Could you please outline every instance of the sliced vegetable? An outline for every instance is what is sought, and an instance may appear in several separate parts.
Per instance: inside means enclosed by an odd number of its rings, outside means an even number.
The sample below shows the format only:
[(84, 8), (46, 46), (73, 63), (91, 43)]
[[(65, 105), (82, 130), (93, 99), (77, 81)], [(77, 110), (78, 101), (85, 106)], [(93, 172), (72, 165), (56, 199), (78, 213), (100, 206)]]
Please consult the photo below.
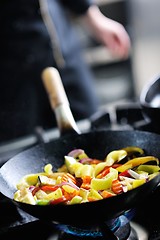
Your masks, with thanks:
[[(88, 195), (88, 199), (89, 201), (93, 201), (93, 200), (99, 200), (104, 198), (102, 198), (102, 196), (99, 194), (98, 191), (95, 190), (95, 189), (91, 189)], [(89, 200), (90, 199), (90, 200)]]
[(41, 187), (37, 187), (40, 188), (42, 191), (47, 192), (51, 192), (56, 191), (59, 187), (59, 185), (57, 185), (53, 186), (45, 185)]
[(137, 171), (141, 171), (148, 172), (150, 174), (157, 172), (159, 172), (160, 171), (160, 167), (159, 166), (151, 165), (141, 165), (137, 167)]
[(55, 185), (56, 181), (53, 179), (46, 176), (40, 175), (39, 174), (38, 179), (39, 185)]
[(107, 156), (105, 160), (107, 165), (107, 166), (111, 166), (116, 162), (118, 162), (125, 158), (127, 156), (127, 152), (124, 150), (116, 150), (111, 152), (110, 152)]
[(75, 172), (73, 171), (71, 166), (76, 163), (77, 163), (77, 160), (74, 158), (70, 156), (66, 156), (64, 157), (65, 159), (65, 164), (67, 168), (67, 170), (72, 174)]
[(160, 174), (159, 159), (153, 156), (144, 156), (144, 152), (141, 148), (129, 146), (123, 149), (113, 151), (108, 154), (104, 160), (89, 157), (83, 149), (75, 149), (65, 156), (64, 157), (64, 164), (54, 172), (51, 164), (46, 164), (44, 167), (44, 172), (26, 175), (17, 184), (17, 190), (14, 195), (14, 200), (34, 205), (74, 204), (95, 201), (114, 196), (129, 191), (142, 185), (154, 178), (156, 176)]
[(79, 196), (76, 196), (72, 198), (70, 202), (70, 204), (78, 204), (82, 202), (83, 198)]
[(91, 181), (91, 188), (98, 191), (101, 190), (103, 190), (111, 188), (112, 182), (115, 179), (117, 179), (117, 174), (113, 171), (109, 173), (109, 175), (108, 173), (106, 177), (101, 179), (95, 178), (94, 177)]
[(76, 179), (73, 175), (69, 173), (65, 173), (61, 179), (62, 182), (71, 182), (75, 184), (76, 184)]
[(112, 191), (116, 194), (121, 194), (123, 192), (123, 188), (122, 184), (118, 179), (114, 179), (112, 182), (112, 186), (111, 187)]
[(95, 166), (94, 171), (94, 175), (95, 177), (105, 169), (106, 167), (109, 168), (106, 163), (107, 162), (102, 162), (100, 163), (99, 163)]
[[(142, 177), (142, 175), (141, 175), (130, 169), (128, 171), (131, 177), (135, 178), (136, 179), (141, 179)], [(143, 177), (143, 178), (144, 178), (145, 177)]]
[(47, 194), (44, 199), (47, 200), (51, 200), (49, 201), (57, 199), (62, 197), (63, 195), (61, 188), (58, 188), (58, 189), (54, 191)]
[(101, 192), (101, 196), (104, 198), (108, 198), (114, 196), (115, 196), (117, 195), (109, 190), (104, 190)]
[(37, 205), (47, 205), (51, 202), (49, 200), (43, 199), (39, 199), (41, 200), (37, 200)]
[(89, 191), (85, 189), (81, 188), (80, 187), (79, 196), (81, 196), (83, 200), (81, 201), (83, 202), (87, 202), (88, 201), (87, 197), (88, 198)]
[(98, 178), (104, 178), (110, 171), (110, 167), (106, 166), (102, 171), (103, 172), (101, 172), (95, 177)]
[(47, 164), (46, 166), (45, 164), (44, 171), (45, 172), (48, 174), (52, 174), (53, 173), (52, 170), (52, 165), (51, 164)]
[(121, 166), (115, 169), (119, 170), (117, 171), (119, 172), (123, 172), (128, 169), (131, 169), (147, 162), (149, 162), (154, 161), (158, 166), (159, 162), (158, 158), (157, 158), (153, 156), (144, 156), (146, 157), (141, 157), (132, 159), (127, 162)]
[(141, 148), (134, 146), (130, 146), (123, 148), (126, 152), (127, 152), (128, 156), (133, 158), (135, 156), (139, 155), (143, 155), (144, 154), (144, 150)]
[(68, 200), (66, 197), (62, 196), (58, 198), (50, 201), (50, 204), (53, 205), (62, 203), (66, 203)]
[(124, 171), (120, 173), (119, 174), (119, 179), (120, 177), (120, 176), (131, 177), (131, 176), (128, 169)]
[(136, 188), (144, 184), (145, 182), (146, 184), (146, 179), (138, 179), (134, 180), (132, 185), (134, 189), (135, 188)]
[(94, 169), (92, 165), (83, 165), (80, 170), (80, 175), (78, 176), (77, 172), (75, 172), (76, 177), (77, 176), (82, 178), (84, 176), (88, 176), (93, 177), (94, 175)]
[[(68, 156), (75, 158), (75, 159), (79, 157), (79, 155), (84, 154), (84, 150), (80, 149), (75, 149), (71, 151), (68, 153)], [(86, 155), (85, 154), (85, 156), (86, 156)]]
[(87, 190), (89, 190), (91, 188), (91, 184), (90, 186), (92, 178), (89, 176), (84, 176), (83, 178), (82, 176), (82, 181), (83, 181), (81, 185), (81, 188), (83, 188)]

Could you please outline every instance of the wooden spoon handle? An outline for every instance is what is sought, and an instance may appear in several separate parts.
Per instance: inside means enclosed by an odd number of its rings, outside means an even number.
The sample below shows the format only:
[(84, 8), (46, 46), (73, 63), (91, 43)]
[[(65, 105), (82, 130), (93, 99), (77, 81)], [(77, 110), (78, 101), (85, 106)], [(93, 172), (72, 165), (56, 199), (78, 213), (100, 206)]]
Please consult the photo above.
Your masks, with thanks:
[(63, 135), (69, 132), (75, 132), (79, 134), (80, 132), (77, 126), (73, 117), (69, 106), (69, 102), (62, 83), (60, 75), (57, 69), (52, 67), (46, 67), (42, 72), (42, 78), (44, 86), (48, 95), (51, 106), (55, 114), (57, 122), (58, 127), (60, 131), (61, 135)]
[(69, 104), (64, 88), (62, 83), (61, 78), (57, 69), (52, 67), (47, 67), (49, 68), (44, 69), (42, 73), (42, 77), (43, 83), (48, 94), (48, 95), (52, 109), (54, 110), (57, 107), (62, 104)]

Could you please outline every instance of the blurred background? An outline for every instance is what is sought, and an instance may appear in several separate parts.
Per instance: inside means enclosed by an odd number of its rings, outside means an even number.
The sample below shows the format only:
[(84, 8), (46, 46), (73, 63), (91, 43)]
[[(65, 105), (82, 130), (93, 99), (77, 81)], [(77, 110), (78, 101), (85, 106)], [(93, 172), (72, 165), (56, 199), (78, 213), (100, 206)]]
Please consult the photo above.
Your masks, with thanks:
[[(79, 19), (75, 19), (76, 30), (83, 47), (83, 53), (86, 60), (93, 71), (95, 78), (94, 82), (100, 102), (100, 106), (108, 107), (110, 103), (119, 103), (134, 101), (139, 102), (140, 94), (145, 84), (160, 73), (160, 22), (159, 18), (160, 0), (95, 0), (99, 6), (100, 10), (107, 16), (123, 24), (131, 37), (131, 49), (129, 57), (125, 61), (121, 59), (113, 57), (106, 48), (101, 45), (93, 39), (82, 25)], [(35, 143), (37, 141), (37, 137), (41, 139), (43, 134), (43, 129), (34, 130), (38, 134), (29, 140), (29, 144)], [(135, 116), (135, 113), (131, 114)]]
[(80, 36), (84, 49), (84, 54), (87, 61), (90, 65), (95, 75), (95, 85), (102, 105), (115, 101), (118, 101), (122, 99), (132, 99), (139, 100), (139, 96), (143, 87), (151, 78), (160, 73), (160, 22), (159, 18), (160, 0), (96, 0), (101, 10), (105, 15), (122, 23), (126, 28), (130, 35), (132, 43), (132, 47), (129, 58), (125, 61), (114, 58), (101, 46), (90, 37), (81, 26), (81, 24), (77, 23), (77, 31)]

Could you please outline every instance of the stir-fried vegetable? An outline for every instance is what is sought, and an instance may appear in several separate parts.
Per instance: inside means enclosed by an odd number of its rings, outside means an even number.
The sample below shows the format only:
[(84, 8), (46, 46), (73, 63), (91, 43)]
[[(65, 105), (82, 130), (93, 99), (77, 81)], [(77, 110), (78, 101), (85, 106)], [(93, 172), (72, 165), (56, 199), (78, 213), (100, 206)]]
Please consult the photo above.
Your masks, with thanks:
[(59, 168), (57, 172), (53, 172), (51, 163), (44, 166), (44, 171), (40, 173), (30, 174), (23, 177), (17, 185), (17, 190), (14, 195), (14, 200), (34, 205), (61, 204), (77, 204), (86, 202), (95, 201), (114, 196), (131, 190), (142, 185), (157, 175), (160, 174), (159, 159), (153, 156), (145, 156), (143, 149), (133, 146), (128, 147), (110, 152), (105, 156), (103, 160), (90, 158), (83, 149), (75, 149), (64, 156), (64, 165)]

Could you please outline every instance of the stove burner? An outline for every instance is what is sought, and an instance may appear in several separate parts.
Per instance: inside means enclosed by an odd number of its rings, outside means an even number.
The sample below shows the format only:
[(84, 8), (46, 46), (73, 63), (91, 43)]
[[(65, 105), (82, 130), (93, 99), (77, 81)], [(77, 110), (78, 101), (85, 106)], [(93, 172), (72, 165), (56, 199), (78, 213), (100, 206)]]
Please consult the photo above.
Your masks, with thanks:
[[(129, 221), (126, 216), (123, 215), (113, 220), (109, 221), (96, 228), (78, 228), (66, 225), (59, 225), (57, 226), (60, 231), (58, 240), (83, 240), (81, 239), (90, 240), (103, 240), (105, 239), (114, 240), (118, 239), (123, 240), (138, 240), (136, 232), (132, 229), (131, 228)], [(133, 236), (132, 237), (132, 238), (129, 237)]]

